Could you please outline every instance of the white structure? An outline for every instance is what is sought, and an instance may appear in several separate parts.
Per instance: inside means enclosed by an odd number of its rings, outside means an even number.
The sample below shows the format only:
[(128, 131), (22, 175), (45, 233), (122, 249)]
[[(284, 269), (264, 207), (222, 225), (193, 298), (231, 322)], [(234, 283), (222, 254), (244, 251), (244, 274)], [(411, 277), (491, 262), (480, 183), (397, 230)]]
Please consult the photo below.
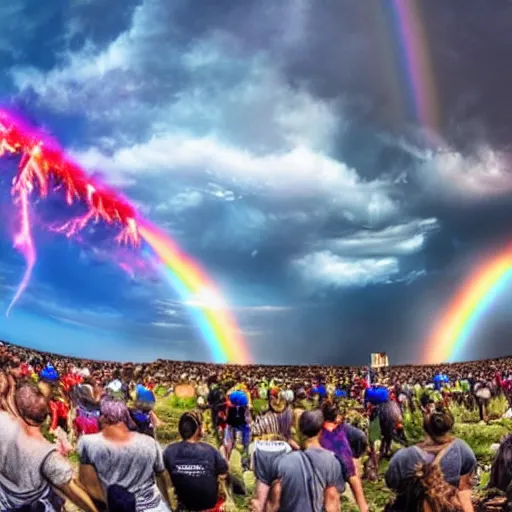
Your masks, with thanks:
[(372, 353), (371, 356), (371, 367), (376, 368), (385, 367), (389, 366), (389, 361), (388, 357), (386, 353)]

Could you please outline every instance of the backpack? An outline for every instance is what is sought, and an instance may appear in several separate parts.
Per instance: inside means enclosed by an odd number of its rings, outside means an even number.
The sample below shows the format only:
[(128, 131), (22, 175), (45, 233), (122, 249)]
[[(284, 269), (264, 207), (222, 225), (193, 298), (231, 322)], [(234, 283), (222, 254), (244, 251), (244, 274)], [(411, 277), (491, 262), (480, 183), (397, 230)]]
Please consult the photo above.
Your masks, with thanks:
[(137, 432), (148, 435), (154, 437), (154, 427), (150, 417), (149, 413), (144, 411), (138, 410), (131, 410), (130, 414), (137, 428)]
[(373, 405), (379, 405), (388, 401), (389, 399), (389, 392), (387, 388), (379, 386), (373, 386), (367, 389), (365, 393), (365, 400)]
[(246, 394), (242, 391), (233, 391), (229, 396), (229, 404), (227, 418), (227, 423), (232, 427), (242, 427), (247, 423), (246, 416), (248, 403), (248, 399)]
[[(445, 481), (441, 466), (441, 460), (453, 443), (453, 441), (446, 444), (435, 456), (432, 462), (418, 465), (415, 476), (411, 479), (412, 481), (405, 482), (404, 488), (409, 491), (398, 496), (396, 500), (386, 506), (385, 512), (414, 512), (462, 512), (461, 506), (458, 500), (458, 491), (456, 487), (452, 486)], [(417, 446), (414, 446), (418, 451), (422, 450)], [(408, 501), (412, 497), (413, 504)]]

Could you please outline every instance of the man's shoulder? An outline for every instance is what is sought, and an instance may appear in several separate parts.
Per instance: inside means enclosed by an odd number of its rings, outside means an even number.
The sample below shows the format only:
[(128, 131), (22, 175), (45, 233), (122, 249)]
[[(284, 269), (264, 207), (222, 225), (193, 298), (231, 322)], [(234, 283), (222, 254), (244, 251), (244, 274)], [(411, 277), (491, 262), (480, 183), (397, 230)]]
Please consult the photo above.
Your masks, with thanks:
[(316, 447), (314, 448), (308, 448), (304, 453), (309, 457), (311, 457), (315, 459), (322, 459), (329, 460), (334, 459), (335, 461), (336, 457), (333, 452), (322, 447)]
[(16, 429), (18, 425), (18, 420), (10, 414), (4, 411), (0, 411), (0, 435), (5, 441), (8, 437), (12, 436)]
[(164, 450), (164, 454), (171, 453), (173, 453), (179, 449), (180, 445), (182, 445), (182, 442), (180, 441), (176, 442), (174, 442), (166, 446), (166, 447)]
[(424, 460), (428, 457), (424, 451), (420, 447), (416, 446), (412, 446), (399, 449), (392, 457), (390, 463), (390, 467), (413, 465)]
[(14, 417), (5, 411), (0, 411), (0, 423), (2, 426), (5, 425), (12, 425), (16, 423), (17, 421)]
[(77, 446), (79, 448), (88, 448), (93, 446), (97, 446), (101, 444), (102, 444), (102, 437), (100, 433), (94, 433), (96, 434), (92, 434), (82, 435), (78, 441)]

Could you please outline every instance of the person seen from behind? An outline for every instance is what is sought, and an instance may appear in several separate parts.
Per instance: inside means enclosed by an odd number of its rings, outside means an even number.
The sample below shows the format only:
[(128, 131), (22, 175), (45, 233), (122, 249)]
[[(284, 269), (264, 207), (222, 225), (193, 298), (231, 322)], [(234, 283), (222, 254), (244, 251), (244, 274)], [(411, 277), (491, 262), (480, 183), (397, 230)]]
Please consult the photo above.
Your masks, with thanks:
[(450, 411), (439, 405), (432, 412), (424, 417), (425, 440), (417, 445), (401, 449), (393, 455), (385, 477), (387, 486), (397, 493), (395, 501), (386, 509), (390, 512), (405, 512), (419, 510), (449, 512), (461, 511), (466, 512), (473, 512), (472, 495), (472, 476), (477, 464), (474, 453), (466, 443), (451, 434), (454, 424), (454, 418)]
[(24, 383), (14, 393), (14, 404), (17, 412), (16, 417), (6, 412), (0, 412), (0, 509), (5, 511), (20, 510), (30, 510), (61, 511), (64, 502), (53, 490), (58, 490), (62, 496), (84, 511), (96, 512), (96, 508), (84, 489), (74, 480), (74, 474), (72, 465), (58, 453), (56, 447), (44, 438), (41, 429), (50, 412), (47, 398), (42, 393), (35, 384)]
[[(361, 478), (357, 473), (354, 457), (342, 418), (338, 414), (338, 409), (335, 403), (331, 401), (325, 401), (322, 405), (322, 410), (324, 422), (320, 439), (320, 443), (322, 447), (334, 453), (342, 465), (344, 480), (348, 482), (360, 511), (365, 512), (369, 510), (364, 494)], [(362, 436), (365, 434), (360, 431)]]
[(101, 414), (100, 422), (102, 428), (100, 433), (81, 436), (76, 449), (80, 460), (79, 472), (80, 480), (91, 496), (100, 503), (107, 504), (109, 509), (126, 510), (130, 509), (129, 503), (135, 506), (135, 511), (158, 512), (166, 512), (170, 506), (170, 500), (161, 449), (155, 440), (149, 436), (131, 431), (132, 423), (126, 404), (121, 400), (106, 396), (101, 402), (100, 408)]
[(266, 511), (295, 512), (338, 512), (340, 508), (340, 492), (344, 492), (344, 484), (342, 466), (334, 454), (321, 446), (320, 441), (324, 419), (321, 410), (304, 411), (299, 420), (299, 428), (305, 439), (305, 450), (292, 452), (279, 458), (272, 469), (273, 475), (267, 479), (273, 482), (266, 506)]
[(203, 432), (201, 414), (193, 412), (187, 412), (181, 416), (178, 428), (182, 441), (168, 446), (164, 452), (164, 464), (169, 474), (178, 499), (178, 512), (219, 510), (223, 502), (219, 494), (219, 480), (226, 478), (228, 471), (228, 463), (217, 449), (210, 445), (201, 441)]

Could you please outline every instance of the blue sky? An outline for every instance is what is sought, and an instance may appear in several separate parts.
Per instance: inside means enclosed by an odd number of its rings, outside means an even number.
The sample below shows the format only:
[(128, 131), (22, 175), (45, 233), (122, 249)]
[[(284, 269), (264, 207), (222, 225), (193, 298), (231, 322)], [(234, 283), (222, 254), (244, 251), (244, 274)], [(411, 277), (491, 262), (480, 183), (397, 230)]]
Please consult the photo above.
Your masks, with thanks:
[[(56, 137), (88, 172), (97, 173), (132, 199), (141, 213), (172, 235), (211, 275), (229, 303), (255, 360), (267, 363), (367, 363), (371, 351), (388, 350), (392, 362), (419, 361), (426, 336), (457, 287), (479, 256), (509, 240), (511, 182), (507, 169), (511, 114), (498, 106), (508, 100), (511, 78), (504, 56), (512, 50), (506, 20), (512, 23), (510, 7), (451, 7), (434, 0), (425, 19), (441, 101), (443, 148), (425, 148), (422, 128), (406, 107), (407, 84), (403, 84), (404, 105), (398, 119), (388, 99), (395, 94), (380, 74), (397, 72), (396, 62), (375, 56), (381, 40), (367, 30), (369, 13), (352, 2), (327, 1), (320, 10), (310, 0), (215, 2), (190, 3), (183, 0), (61, 0), (43, 3), (32, 0), (11, 0), (0, 7), (0, 101)], [(127, 275), (116, 263), (121, 256), (137, 267), (143, 260), (139, 253), (120, 252), (102, 226), (87, 231), (78, 239), (68, 240), (43, 228), (50, 221), (71, 215), (56, 198), (33, 204), (38, 260), (30, 287), (9, 318), (0, 317), (0, 338), (38, 348), (102, 359), (149, 360), (160, 357), (199, 360), (211, 359), (186, 307), (170, 287), (146, 269)], [(0, 161), (0, 210), (3, 221), (0, 231), (0, 308), (6, 309), (23, 272), (23, 261), (12, 247), (11, 236), (17, 220), (8, 195), (14, 164)], [(502, 297), (472, 340), (465, 357), (502, 354), (502, 338), (509, 330), (507, 298)], [(478, 19), (486, 38), (465, 37)]]

